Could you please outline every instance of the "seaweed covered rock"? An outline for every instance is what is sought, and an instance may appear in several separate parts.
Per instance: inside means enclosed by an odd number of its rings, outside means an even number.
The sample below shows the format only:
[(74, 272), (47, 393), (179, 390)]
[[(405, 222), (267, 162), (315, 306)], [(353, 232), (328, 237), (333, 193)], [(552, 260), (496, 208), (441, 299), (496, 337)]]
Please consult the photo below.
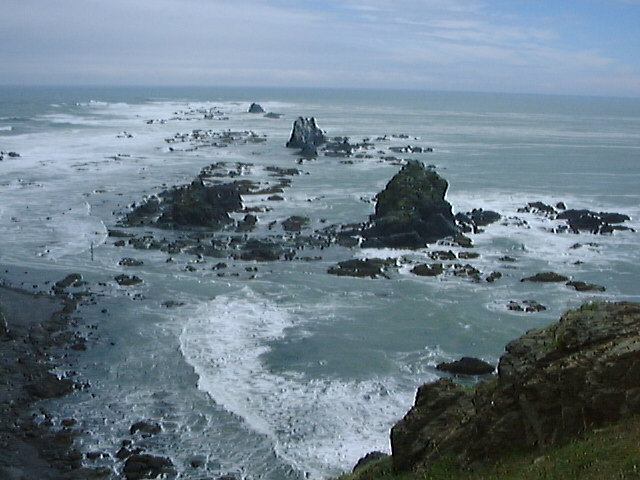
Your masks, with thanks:
[(444, 199), (449, 184), (432, 168), (426, 167), (422, 162), (411, 160), (389, 181), (384, 190), (377, 194), (375, 212), (370, 218), (370, 226), (362, 232), (365, 238), (364, 247), (419, 248), (449, 236), (458, 234), (459, 230), (455, 223), (451, 205)]
[(413, 407), (401, 421), (392, 428), (391, 437), (393, 463), (397, 471), (419, 471), (443, 456), (455, 457), (463, 467), (496, 459), (505, 451), (536, 448), (571, 440), (586, 431), (640, 412), (640, 304), (627, 302), (586, 304), (579, 309), (565, 313), (559, 321), (547, 328), (532, 330), (506, 346), (506, 353), (500, 359), (497, 375), (478, 383), (473, 392), (446, 379), (420, 387)]

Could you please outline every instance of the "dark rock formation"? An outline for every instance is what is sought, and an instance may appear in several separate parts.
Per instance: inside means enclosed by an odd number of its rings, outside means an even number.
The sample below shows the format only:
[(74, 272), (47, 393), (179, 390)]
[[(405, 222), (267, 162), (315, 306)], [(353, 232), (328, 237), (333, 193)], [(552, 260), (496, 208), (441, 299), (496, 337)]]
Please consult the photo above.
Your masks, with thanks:
[(591, 284), (581, 281), (570, 281), (565, 284), (579, 292), (590, 291), (599, 291), (603, 292), (607, 289), (604, 287), (599, 285)]
[(436, 369), (456, 375), (485, 375), (493, 373), (495, 369), (494, 366), (480, 359), (469, 357), (462, 357), (461, 359), (451, 362), (443, 362), (437, 365)]
[(529, 277), (522, 278), (521, 281), (523, 282), (527, 281), (534, 282), (541, 282), (545, 283), (558, 282), (566, 282), (570, 279), (563, 275), (558, 274), (554, 272), (542, 272), (544, 273), (539, 273)]
[(290, 232), (299, 232), (306, 226), (307, 226), (310, 221), (308, 217), (295, 216), (291, 216), (282, 222), (282, 226), (285, 231)]
[(120, 260), (118, 263), (120, 266), (133, 267), (141, 266), (145, 263), (143, 261), (130, 258), (127, 257)]
[(329, 268), (328, 273), (339, 276), (367, 277), (372, 278), (376, 278), (380, 276), (388, 278), (386, 271), (389, 266), (395, 266), (395, 259), (388, 259), (372, 258), (370, 259), (356, 259), (340, 262), (335, 266)]
[(494, 460), (505, 452), (521, 449), (527, 450), (567, 441), (586, 431), (640, 412), (640, 303), (619, 302), (589, 304), (563, 315), (559, 322), (545, 329), (532, 330), (506, 346), (506, 354), (501, 357), (497, 376), (478, 383), (473, 392), (446, 379), (424, 385), (418, 391), (414, 406), (400, 422), (393, 427), (391, 437), (394, 468), (399, 471), (419, 471), (443, 456), (454, 457), (463, 467)]
[(622, 230), (633, 231), (632, 228), (618, 225), (631, 219), (628, 215), (611, 212), (596, 212), (585, 209), (566, 209), (566, 205), (561, 202), (557, 204), (555, 208), (542, 202), (530, 202), (524, 207), (518, 209), (519, 212), (533, 213), (553, 219), (561, 220), (565, 220), (568, 225), (563, 228), (559, 228), (557, 232), (563, 232), (568, 230), (574, 233), (587, 232), (595, 234), (603, 234), (612, 233), (617, 230)]
[(546, 310), (545, 306), (534, 300), (524, 300), (520, 302), (514, 301), (510, 301), (507, 305), (507, 309), (513, 311), (519, 311), (523, 312), (532, 313)]
[(411, 270), (411, 274), (412, 273), (419, 276), (436, 276), (440, 275), (444, 272), (444, 268), (443, 264), (439, 263), (433, 264), (422, 264), (415, 267)]
[(122, 286), (130, 286), (142, 283), (142, 279), (136, 276), (130, 276), (122, 274), (115, 277), (115, 279), (118, 284)]
[(256, 114), (265, 113), (265, 111), (262, 106), (256, 103), (252, 103), (249, 108), (248, 111), (248, 113), (254, 113)]
[(125, 463), (123, 471), (127, 480), (150, 479), (156, 478), (161, 475), (174, 472), (173, 468), (173, 464), (169, 458), (150, 455), (148, 454), (135, 454), (128, 457)]
[(125, 225), (133, 226), (149, 224), (164, 228), (187, 227), (201, 227), (218, 228), (232, 221), (228, 213), (242, 209), (242, 201), (239, 190), (244, 186), (238, 182), (207, 185), (201, 176), (188, 185), (175, 187), (159, 194), (158, 198), (152, 197), (142, 204), (137, 206), (126, 216)]
[(467, 233), (472, 232), (477, 233), (480, 231), (480, 227), (489, 225), (498, 221), (502, 218), (498, 212), (480, 209), (474, 209), (470, 212), (456, 214), (455, 219), (462, 230)]
[(362, 232), (365, 238), (364, 247), (419, 248), (446, 237), (456, 235), (459, 231), (455, 224), (451, 205), (444, 199), (448, 185), (447, 181), (438, 175), (434, 169), (425, 167), (422, 162), (411, 160), (390, 180), (384, 190), (377, 195), (375, 213), (370, 218), (371, 225)]
[(317, 147), (326, 142), (326, 138), (321, 129), (317, 126), (314, 117), (308, 118), (299, 117), (294, 122), (290, 138), (286, 145), (289, 148), (297, 148), (301, 149), (303, 155), (308, 156), (317, 156)]

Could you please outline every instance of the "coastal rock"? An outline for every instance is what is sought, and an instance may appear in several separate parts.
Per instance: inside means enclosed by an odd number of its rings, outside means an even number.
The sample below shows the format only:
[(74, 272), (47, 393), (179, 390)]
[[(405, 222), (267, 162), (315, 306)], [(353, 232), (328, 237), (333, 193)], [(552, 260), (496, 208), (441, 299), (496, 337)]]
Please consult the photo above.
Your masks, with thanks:
[(307, 217), (295, 216), (291, 216), (282, 222), (282, 226), (285, 231), (290, 232), (300, 232), (311, 220)]
[(376, 278), (380, 276), (388, 278), (386, 271), (389, 266), (395, 265), (395, 259), (389, 259), (371, 258), (369, 259), (354, 259), (340, 262), (335, 266), (329, 268), (328, 273), (339, 276), (367, 277), (372, 278)]
[(423, 385), (418, 391), (414, 406), (400, 422), (393, 427), (391, 435), (393, 465), (397, 471), (421, 471), (434, 461), (445, 456), (455, 459), (463, 467), (493, 461), (505, 452), (519, 449), (528, 450), (568, 441), (586, 431), (640, 412), (640, 304), (628, 302), (587, 304), (576, 310), (565, 313), (558, 322), (545, 329), (532, 330), (507, 345), (498, 367), (498, 375), (478, 383), (472, 392), (446, 379)]
[(229, 213), (242, 209), (242, 199), (240, 195), (241, 185), (234, 182), (221, 184), (207, 184), (203, 177), (199, 176), (189, 185), (175, 187), (159, 194), (158, 198), (152, 197), (140, 205), (135, 207), (127, 216), (124, 223), (129, 226), (134, 226), (150, 224), (163, 228), (186, 227), (202, 227), (219, 228), (224, 225), (232, 222)]
[(440, 275), (444, 272), (444, 268), (443, 264), (439, 263), (433, 264), (422, 264), (415, 267), (411, 270), (411, 274), (412, 273), (419, 276), (436, 276)]
[(248, 113), (252, 113), (257, 114), (265, 113), (265, 111), (262, 106), (256, 103), (252, 103), (249, 108), (248, 111)]
[(570, 279), (563, 275), (558, 274), (554, 272), (542, 272), (544, 273), (539, 273), (529, 277), (522, 278), (521, 281), (523, 282), (527, 281), (534, 282), (550, 283), (555, 282), (566, 282)]
[(436, 367), (436, 369), (456, 375), (485, 375), (493, 373), (495, 369), (494, 366), (480, 359), (469, 357), (462, 357), (462, 359), (451, 362), (445, 362), (439, 363)]
[(317, 147), (326, 142), (326, 138), (322, 130), (317, 126), (314, 117), (308, 118), (299, 117), (294, 122), (290, 138), (286, 145), (287, 148), (300, 148), (304, 156), (317, 156)]
[(115, 277), (116, 282), (121, 286), (130, 286), (142, 283), (142, 279), (136, 276), (130, 276), (122, 274)]
[(132, 258), (123, 258), (117, 263), (121, 266), (132, 267), (142, 266), (144, 263), (143, 261), (134, 259)]
[(467, 233), (471, 232), (476, 233), (480, 233), (480, 227), (486, 226), (499, 221), (502, 217), (498, 212), (480, 209), (474, 209), (470, 212), (464, 213), (459, 213), (455, 215), (455, 219), (462, 230)]
[(150, 455), (148, 454), (135, 454), (128, 457), (125, 463), (123, 471), (127, 480), (152, 479), (164, 474), (173, 473), (173, 463), (169, 458)]
[(524, 300), (520, 302), (516, 301), (510, 301), (507, 305), (507, 309), (511, 311), (518, 311), (522, 312), (533, 313), (542, 311), (547, 310), (545, 306), (534, 300)]
[(555, 208), (542, 202), (530, 202), (524, 207), (518, 209), (519, 212), (526, 213), (532, 213), (555, 220), (565, 220), (568, 225), (558, 228), (556, 232), (560, 232), (570, 231), (574, 233), (588, 232), (595, 234), (610, 234), (617, 230), (635, 231), (632, 228), (619, 225), (631, 219), (629, 216), (624, 214), (612, 212), (597, 212), (585, 209), (567, 209), (563, 202), (559, 202)]
[(370, 218), (370, 226), (363, 231), (364, 240), (363, 247), (420, 248), (427, 244), (459, 233), (452, 212), (452, 206), (444, 199), (448, 185), (447, 181), (438, 175), (434, 169), (425, 167), (422, 162), (411, 160), (389, 181), (384, 190), (377, 194), (375, 212)]
[(588, 283), (580, 281), (571, 281), (566, 283), (566, 285), (580, 292), (589, 291), (599, 291), (603, 292), (607, 289), (602, 286)]

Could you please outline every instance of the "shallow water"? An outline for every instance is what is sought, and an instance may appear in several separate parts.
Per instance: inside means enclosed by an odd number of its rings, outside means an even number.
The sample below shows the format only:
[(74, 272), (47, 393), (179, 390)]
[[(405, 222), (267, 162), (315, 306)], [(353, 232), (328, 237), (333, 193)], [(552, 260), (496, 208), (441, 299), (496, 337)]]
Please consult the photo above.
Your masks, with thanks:
[[(388, 450), (388, 430), (410, 407), (417, 386), (440, 375), (434, 366), (467, 354), (496, 363), (505, 343), (528, 329), (549, 324), (566, 309), (591, 299), (637, 300), (640, 257), (637, 233), (626, 232), (604, 235), (549, 233), (554, 221), (516, 211), (531, 201), (628, 214), (635, 229), (640, 215), (640, 101), (597, 98), (406, 92), (208, 89), (1, 89), (0, 97), (0, 151), (21, 153), (0, 163), (0, 263), (5, 283), (41, 291), (70, 272), (81, 273), (96, 299), (81, 306), (79, 330), (90, 339), (87, 351), (74, 352), (68, 363), (93, 387), (48, 406), (60, 416), (82, 418), (82, 449), (115, 453), (135, 421), (151, 417), (164, 425), (162, 434), (140, 441), (149, 452), (172, 456), (181, 479), (228, 474), (250, 478), (323, 478), (349, 469), (369, 450)], [(447, 275), (435, 278), (413, 276), (409, 262), (425, 262), (430, 251), (462, 248), (436, 245), (420, 251), (366, 250), (337, 247), (305, 252), (322, 260), (259, 263), (117, 247), (107, 233), (133, 204), (172, 185), (189, 183), (203, 167), (219, 161), (250, 163), (242, 176), (266, 183), (270, 178), (265, 166), (298, 167), (302, 172), (283, 193), (284, 202), (268, 202), (266, 196), (245, 198), (246, 206), (267, 205), (272, 211), (260, 213), (256, 235), (268, 234), (267, 224), (296, 215), (309, 216), (311, 228), (364, 221), (373, 210), (372, 200), (400, 166), (380, 159), (390, 147), (408, 144), (434, 148), (432, 153), (397, 156), (433, 163), (450, 184), (448, 199), (459, 213), (479, 207), (528, 221), (526, 226), (495, 224), (472, 236), (479, 259), (465, 260), (486, 275), (499, 270), (504, 276), (492, 284)], [(350, 165), (325, 156), (298, 166), (296, 153), (284, 148), (294, 118), (313, 115), (330, 135), (375, 139), (374, 159), (354, 159)], [(194, 144), (167, 144), (164, 139), (195, 130), (251, 130), (267, 137), (266, 143), (193, 149)], [(386, 279), (336, 277), (325, 273), (335, 262), (356, 257), (395, 257), (401, 266)], [(578, 293), (561, 284), (519, 282), (522, 277), (549, 270), (608, 288), (605, 293)], [(507, 311), (509, 301), (537, 300), (548, 309), (534, 314)], [(284, 117), (275, 120), (245, 113), (253, 100)], [(145, 282), (133, 287), (118, 286), (113, 278), (120, 273), (139, 276)], [(205, 120), (195, 110), (217, 107), (227, 120)], [(144, 261), (141, 267), (123, 267), (117, 263), (126, 256)], [(408, 138), (375, 141), (380, 135), (407, 134)], [(222, 260), (229, 265), (223, 271), (211, 268)], [(162, 306), (167, 300), (184, 304), (173, 308)], [(499, 259), (507, 254), (518, 260), (510, 264)]]

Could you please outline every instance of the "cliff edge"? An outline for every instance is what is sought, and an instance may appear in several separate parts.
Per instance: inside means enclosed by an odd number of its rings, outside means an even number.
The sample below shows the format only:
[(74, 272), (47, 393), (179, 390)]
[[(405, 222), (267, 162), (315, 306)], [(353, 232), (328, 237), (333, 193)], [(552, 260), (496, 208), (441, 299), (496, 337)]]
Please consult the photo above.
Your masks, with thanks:
[(627, 302), (587, 304), (576, 310), (565, 313), (559, 321), (548, 328), (533, 330), (506, 345), (506, 354), (501, 357), (497, 375), (478, 383), (473, 391), (458, 385), (448, 378), (420, 386), (413, 407), (391, 431), (392, 458), (394, 470), (420, 472), (443, 457), (454, 457), (461, 468), (489, 463), (510, 451), (543, 448), (574, 438), (582, 433), (640, 412), (640, 304)]

